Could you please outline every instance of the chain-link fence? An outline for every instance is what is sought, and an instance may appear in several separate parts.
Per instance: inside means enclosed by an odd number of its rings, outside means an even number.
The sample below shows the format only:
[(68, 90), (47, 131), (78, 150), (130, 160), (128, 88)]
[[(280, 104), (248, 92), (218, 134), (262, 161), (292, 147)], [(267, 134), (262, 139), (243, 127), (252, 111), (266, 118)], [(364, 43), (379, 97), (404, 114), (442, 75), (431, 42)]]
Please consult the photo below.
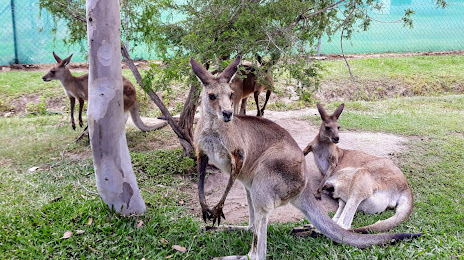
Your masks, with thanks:
[[(437, 8), (432, 0), (381, 0), (384, 7), (380, 10), (373, 10), (368, 13), (373, 19), (370, 29), (365, 32), (354, 33), (351, 40), (344, 40), (344, 53), (373, 53), (396, 52), (439, 51), (464, 50), (464, 0), (449, 0), (446, 9)], [(14, 63), (31, 64), (50, 63), (54, 62), (52, 54), (53, 50), (63, 57), (74, 52), (73, 61), (86, 61), (86, 53), (81, 46), (69, 46), (64, 44), (63, 39), (67, 36), (66, 21), (54, 21), (48, 12), (44, 10), (40, 11), (38, 0), (0, 0), (0, 66)], [(340, 42), (340, 35), (335, 35), (330, 42), (325, 38), (321, 39), (321, 53), (325, 54), (334, 53), (341, 53)], [(412, 17), (414, 21), (414, 28), (403, 27), (402, 23), (389, 23), (402, 18), (404, 11), (409, 8), (416, 12)], [(137, 52), (138, 59), (151, 57), (146, 53)], [(56, 22), (56, 35), (52, 31)], [(86, 47), (86, 41), (82, 45)]]

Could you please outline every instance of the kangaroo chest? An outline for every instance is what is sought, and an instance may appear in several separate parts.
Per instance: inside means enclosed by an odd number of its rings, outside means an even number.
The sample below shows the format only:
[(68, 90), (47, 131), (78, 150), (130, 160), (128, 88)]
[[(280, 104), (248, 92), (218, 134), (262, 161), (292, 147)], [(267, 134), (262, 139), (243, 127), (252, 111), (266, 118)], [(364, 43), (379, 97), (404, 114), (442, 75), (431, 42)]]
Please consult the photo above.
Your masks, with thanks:
[(197, 136), (198, 144), (201, 150), (208, 156), (209, 162), (216, 166), (224, 172), (229, 173), (231, 172), (231, 160), (227, 149), (226, 148), (224, 143), (218, 133), (211, 131), (206, 131)]
[(328, 149), (324, 147), (317, 146), (313, 146), (312, 148), (316, 165), (321, 173), (324, 175), (326, 175), (330, 165), (333, 160), (332, 155)]

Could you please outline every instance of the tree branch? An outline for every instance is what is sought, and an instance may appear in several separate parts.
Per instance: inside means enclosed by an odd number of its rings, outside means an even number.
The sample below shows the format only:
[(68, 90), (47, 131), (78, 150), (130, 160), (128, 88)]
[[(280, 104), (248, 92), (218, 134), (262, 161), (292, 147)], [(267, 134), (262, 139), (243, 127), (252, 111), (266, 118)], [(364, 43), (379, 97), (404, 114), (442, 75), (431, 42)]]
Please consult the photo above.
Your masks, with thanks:
[[(284, 27), (284, 31), (287, 31), (291, 29), (295, 26), (302, 20), (310, 18), (326, 11), (332, 9), (336, 7), (340, 4), (346, 0), (340, 0), (324, 8), (310, 14), (306, 15), (303, 14), (306, 12), (306, 11), (302, 13), (296, 18), (295, 18), (294, 22), (285, 28)], [(311, 10), (310, 8), (309, 10)]]
[(123, 57), (123, 61), (126, 63), (136, 79), (137, 83), (143, 88), (152, 100), (159, 108), (173, 130), (179, 138), (188, 141), (185, 136), (183, 132), (178, 125), (174, 120), (172, 116), (164, 104), (156, 93), (151, 89), (147, 89), (143, 81), (142, 82), (142, 77), (140, 73), (130, 57), (129, 53), (123, 44), (121, 44), (121, 52)]

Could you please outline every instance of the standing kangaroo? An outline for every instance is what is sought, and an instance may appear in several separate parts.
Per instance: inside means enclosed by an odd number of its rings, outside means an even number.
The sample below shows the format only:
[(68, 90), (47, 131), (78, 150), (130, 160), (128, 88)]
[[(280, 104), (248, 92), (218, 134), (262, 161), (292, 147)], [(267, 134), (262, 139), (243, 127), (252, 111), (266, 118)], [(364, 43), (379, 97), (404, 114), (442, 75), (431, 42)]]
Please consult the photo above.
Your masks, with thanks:
[[(85, 100), (88, 100), (88, 74), (81, 75), (76, 77), (72, 75), (70, 71), (67, 67), (71, 60), (72, 54), (65, 59), (62, 59), (53, 52), (53, 55), (58, 64), (53, 65), (49, 71), (42, 77), (43, 81), (59, 80), (67, 96), (69, 97), (71, 105), (71, 121), (72, 127), (75, 131), (76, 127), (74, 120), (74, 109), (76, 98), (79, 102), (79, 124), (81, 128), (83, 126), (82, 113)], [(124, 111), (126, 115), (128, 111), (130, 112), (132, 119), (137, 128), (143, 131), (150, 131), (159, 128), (159, 126), (148, 126), (144, 124), (140, 117), (140, 113), (136, 97), (136, 92), (134, 87), (130, 81), (123, 76), (123, 87)]]
[[(267, 69), (265, 78), (263, 82), (258, 80), (259, 75), (256, 74), (256, 69), (252, 67), (247, 65), (243, 65), (244, 68), (240, 72), (241, 75), (246, 76), (243, 79), (239, 77), (234, 77), (230, 84), (230, 86), (234, 93), (233, 101), (234, 105), (234, 113), (244, 115), (246, 114), (246, 110), (247, 100), (250, 95), (253, 94), (257, 108), (257, 116), (263, 116), (265, 108), (271, 94), (271, 90), (274, 84), (273, 78), (270, 73), (270, 68)], [(259, 103), (259, 94), (266, 89), (266, 98), (263, 106), (260, 110)], [(262, 64), (260, 57), (257, 61)]]
[(317, 166), (324, 177), (315, 195), (319, 200), (322, 190), (328, 191), (329, 195), (339, 201), (339, 206), (333, 219), (337, 224), (346, 229), (350, 229), (355, 214), (358, 209), (370, 214), (383, 212), (388, 208), (396, 208), (396, 214), (385, 220), (381, 220), (371, 225), (355, 229), (353, 231), (364, 233), (371, 231), (386, 231), (391, 229), (408, 218), (413, 208), (413, 201), (412, 194), (405, 177), (401, 171), (390, 159), (373, 156), (360, 151), (341, 149), (336, 145), (339, 141), (339, 128), (338, 119), (344, 108), (344, 104), (340, 105), (330, 117), (321, 105), (316, 104), (322, 120), (319, 133), (311, 143), (303, 150), (305, 155), (312, 151)]
[[(253, 231), (253, 240), (250, 252), (245, 256), (234, 256), (217, 259), (265, 259), (267, 243), (267, 227), (269, 215), (274, 208), (290, 203), (299, 209), (315, 227), (319, 229), (324, 235), (338, 243), (344, 243), (359, 247), (365, 247), (420, 236), (421, 234), (404, 233), (392, 234), (359, 234), (345, 230), (332, 221), (317, 202), (311, 190), (304, 156), (300, 148), (288, 132), (275, 123), (260, 117), (234, 115), (232, 107), (233, 92), (230, 87), (230, 81), (233, 77), (241, 58), (237, 57), (225, 70), (216, 77), (191, 58), (190, 62), (193, 71), (204, 87), (201, 104), (201, 117), (195, 131), (195, 144), (199, 168), (199, 198), (202, 209), (203, 219), (213, 219), (213, 224), (223, 216), (222, 208), (227, 195), (235, 180), (239, 180), (245, 187), (249, 209), (249, 225), (245, 227), (235, 226), (227, 229), (236, 229), (249, 230)], [(205, 170), (209, 161), (223, 171), (230, 174), (229, 181), (223, 196), (216, 206), (211, 211), (207, 206), (204, 193), (204, 186)]]

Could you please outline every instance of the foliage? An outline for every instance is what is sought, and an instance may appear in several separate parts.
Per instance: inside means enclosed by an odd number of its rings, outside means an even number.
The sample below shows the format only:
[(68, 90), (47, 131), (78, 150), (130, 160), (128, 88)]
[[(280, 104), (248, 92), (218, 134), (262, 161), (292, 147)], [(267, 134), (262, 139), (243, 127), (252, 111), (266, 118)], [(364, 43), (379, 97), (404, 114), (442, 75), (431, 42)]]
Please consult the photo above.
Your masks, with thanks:
[[(157, 90), (168, 89), (172, 81), (185, 81), (191, 83), (195, 80), (190, 71), (189, 58), (193, 57), (205, 64), (221, 69), (227, 64), (226, 60), (240, 54), (246, 59), (254, 61), (255, 56), (269, 57), (271, 66), (280, 60), (279, 66), (284, 68), (280, 73), (289, 73), (287, 78), (296, 80), (301, 89), (297, 92), (307, 100), (319, 82), (317, 62), (309, 57), (316, 47), (319, 38), (323, 35), (333, 36), (337, 31), (343, 29), (345, 38), (349, 38), (356, 30), (367, 30), (372, 20), (367, 13), (368, 9), (381, 8), (381, 3), (373, 0), (322, 1), (312, 0), (308, 1), (292, 0), (263, 1), (221, 0), (208, 1), (202, 0), (121, 0), (121, 10), (122, 28), (124, 41), (133, 42), (133, 46), (144, 44), (153, 51), (154, 56), (162, 59), (162, 65), (154, 63), (144, 78), (147, 87), (153, 86)], [(80, 43), (86, 36), (83, 21), (85, 21), (84, 0), (64, 1), (40, 0), (40, 6), (51, 12), (55, 17), (67, 20), (70, 36), (69, 43)], [(412, 10), (405, 10), (405, 14), (399, 21), (412, 27)], [(443, 7), (447, 4), (442, 0), (436, 0), (437, 6)]]

